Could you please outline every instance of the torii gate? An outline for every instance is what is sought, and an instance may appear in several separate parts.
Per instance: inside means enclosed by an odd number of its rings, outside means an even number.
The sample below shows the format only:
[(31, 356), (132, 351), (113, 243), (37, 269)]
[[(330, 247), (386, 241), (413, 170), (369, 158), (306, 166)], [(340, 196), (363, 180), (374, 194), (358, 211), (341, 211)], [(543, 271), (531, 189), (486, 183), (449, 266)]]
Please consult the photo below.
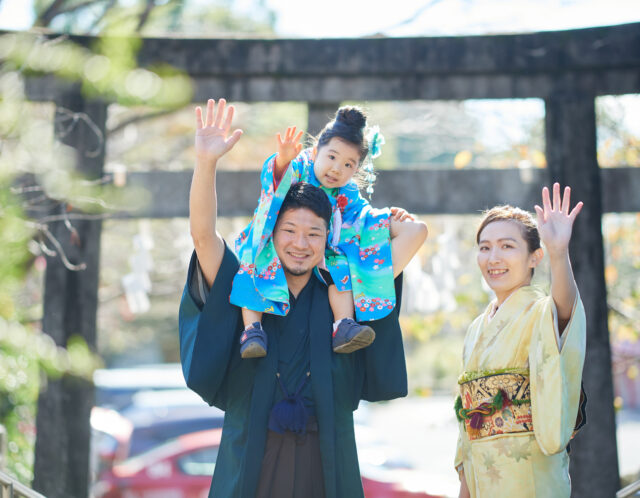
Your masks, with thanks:
[[(193, 102), (203, 102), (210, 96), (224, 96), (231, 101), (301, 101), (309, 103), (309, 133), (315, 133), (342, 100), (399, 100), (544, 98), (548, 169), (532, 171), (527, 179), (517, 170), (382, 171), (373, 204), (389, 205), (400, 197), (408, 210), (421, 214), (475, 213), (486, 207), (506, 202), (529, 207), (538, 201), (541, 186), (556, 181), (573, 186), (574, 198), (587, 201), (574, 229), (571, 257), (588, 320), (588, 346), (584, 382), (591, 401), (588, 409), (589, 423), (572, 444), (571, 471), (574, 497), (612, 497), (619, 486), (601, 221), (603, 212), (640, 212), (640, 168), (600, 169), (596, 160), (595, 99), (598, 95), (640, 93), (640, 23), (609, 27), (518, 35), (458, 37), (311, 40), (144, 39), (138, 57), (141, 66), (163, 62), (189, 73), (195, 85)], [(65, 379), (51, 382), (39, 398), (34, 488), (51, 498), (86, 497), (88, 484), (89, 426), (92, 386)], [(85, 262), (87, 270), (70, 273), (56, 257), (47, 259), (43, 328), (62, 346), (71, 333), (82, 335), (91, 347), (95, 347), (96, 315), (101, 221), (78, 221), (76, 225), (82, 245), (64, 247), (72, 262)], [(152, 192), (152, 203), (130, 217), (188, 217), (188, 194), (191, 172), (157, 172), (130, 174), (129, 185), (143, 186)], [(87, 114), (104, 134), (107, 103), (83, 99), (77, 86), (48, 78), (28, 80), (29, 100), (55, 102), (57, 107)], [(225, 187), (219, 194), (219, 216), (245, 214), (252, 212), (258, 192), (245, 187), (255, 184), (255, 173), (219, 171)], [(104, 143), (98, 155), (88, 153), (88, 129), (78, 126), (64, 140), (77, 150), (76, 169), (92, 179), (103, 176)], [(69, 37), (80, 45), (91, 46), (92, 37)], [(60, 236), (65, 230), (59, 222), (51, 230)]]

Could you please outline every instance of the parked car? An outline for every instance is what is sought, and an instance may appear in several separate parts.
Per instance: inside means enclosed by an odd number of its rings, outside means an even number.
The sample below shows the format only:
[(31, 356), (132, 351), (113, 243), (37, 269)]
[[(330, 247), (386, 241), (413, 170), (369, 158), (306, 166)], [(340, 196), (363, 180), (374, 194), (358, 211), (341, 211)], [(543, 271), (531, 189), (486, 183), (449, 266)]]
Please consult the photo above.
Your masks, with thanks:
[(135, 393), (126, 408), (119, 412), (109, 408), (93, 407), (91, 417), (93, 466), (95, 475), (117, 463), (144, 452), (169, 440), (188, 433), (222, 427), (224, 416), (224, 412), (214, 407), (207, 406), (193, 391), (182, 389), (142, 392)]
[(360, 469), (364, 492), (366, 498), (444, 498), (444, 495), (429, 493), (434, 487), (434, 482), (417, 469), (401, 454), (399, 450), (380, 441), (379, 436), (371, 426), (355, 423), (355, 430)]
[(207, 498), (220, 443), (222, 429), (213, 429), (183, 435), (137, 456), (115, 465), (110, 469), (103, 472), (93, 487), (92, 494), (95, 498), (149, 498), (153, 497), (174, 498)]
[[(208, 495), (220, 441), (221, 429), (215, 429), (181, 436), (174, 440), (133, 458), (117, 464), (111, 469), (103, 472), (93, 489), (94, 498), (148, 498), (161, 496), (165, 498), (204, 498)], [(361, 467), (363, 487), (366, 498), (443, 498), (424, 491), (424, 483), (417, 472), (404, 462), (389, 457), (393, 452), (383, 447), (367, 447), (361, 451)]]
[(160, 391), (182, 389), (187, 389), (182, 372), (180, 364), (175, 363), (155, 364), (129, 368), (99, 369), (95, 371), (93, 377), (95, 388), (95, 405), (120, 411), (130, 405), (135, 394), (142, 391)]
[(420, 474), (416, 469), (397, 469), (381, 467), (377, 469), (367, 466), (361, 466), (361, 475), (365, 498), (445, 498), (444, 495), (436, 495), (428, 492), (429, 484)]

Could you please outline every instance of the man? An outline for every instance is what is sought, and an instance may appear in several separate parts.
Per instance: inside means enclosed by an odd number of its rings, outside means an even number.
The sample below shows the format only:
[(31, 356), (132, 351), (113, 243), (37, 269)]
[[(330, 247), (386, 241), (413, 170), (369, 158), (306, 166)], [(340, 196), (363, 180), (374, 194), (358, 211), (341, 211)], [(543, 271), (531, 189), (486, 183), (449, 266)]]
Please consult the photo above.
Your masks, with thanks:
[[(190, 225), (195, 247), (180, 308), (181, 359), (187, 385), (210, 404), (225, 410), (223, 433), (210, 494), (216, 497), (276, 498), (309, 497), (363, 497), (354, 436), (353, 413), (361, 399), (373, 401), (391, 399), (407, 394), (406, 369), (397, 309), (372, 325), (378, 334), (372, 345), (355, 353), (339, 355), (333, 353), (331, 343), (332, 317), (325, 283), (313, 273), (323, 258), (332, 208), (323, 191), (305, 183), (294, 184), (282, 203), (273, 236), (274, 246), (286, 276), (291, 306), (287, 316), (265, 315), (263, 319), (269, 342), (269, 352), (265, 358), (241, 360), (239, 339), (243, 328), (240, 310), (229, 302), (232, 280), (238, 269), (238, 261), (216, 230), (216, 162), (238, 142), (242, 132), (238, 130), (228, 137), (233, 117), (233, 107), (228, 108), (225, 116), (225, 101), (221, 99), (215, 111), (213, 100), (209, 100), (204, 122), (200, 108), (196, 109), (196, 162), (190, 196)], [(399, 277), (395, 282), (399, 309), (401, 284)], [(394, 273), (399, 274), (403, 269), (394, 267)]]

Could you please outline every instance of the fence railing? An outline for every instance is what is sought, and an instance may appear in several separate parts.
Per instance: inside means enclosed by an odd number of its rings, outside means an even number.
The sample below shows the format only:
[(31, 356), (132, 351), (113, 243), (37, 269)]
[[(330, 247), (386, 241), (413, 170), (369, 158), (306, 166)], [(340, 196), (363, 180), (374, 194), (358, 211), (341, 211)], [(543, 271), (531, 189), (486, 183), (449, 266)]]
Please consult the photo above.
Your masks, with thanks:
[(636, 495), (640, 490), (640, 480), (638, 480), (633, 483), (620, 490), (616, 493), (616, 498), (627, 498)]
[(22, 484), (0, 470), (0, 498), (45, 498), (44, 496)]

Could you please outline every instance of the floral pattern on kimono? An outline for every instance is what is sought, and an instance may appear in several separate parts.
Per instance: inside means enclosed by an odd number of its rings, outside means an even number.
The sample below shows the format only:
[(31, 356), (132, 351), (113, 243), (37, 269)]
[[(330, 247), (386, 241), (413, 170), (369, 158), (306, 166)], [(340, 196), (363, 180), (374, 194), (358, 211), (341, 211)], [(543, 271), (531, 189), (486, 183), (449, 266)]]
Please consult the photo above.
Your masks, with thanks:
[(300, 181), (304, 181), (320, 188), (326, 193), (332, 207), (332, 215), (325, 255), (325, 265), (339, 291), (353, 291), (356, 321), (378, 320), (389, 314), (396, 302), (393, 280), (390, 235), (390, 209), (374, 209), (361, 195), (355, 182), (351, 181), (343, 187), (330, 189), (323, 186), (315, 176), (311, 149), (305, 149), (291, 162), (278, 183), (274, 182), (275, 154), (268, 158), (263, 166), (261, 174), (261, 192), (258, 204), (251, 221), (236, 239), (235, 250), (240, 262), (240, 267), (234, 279), (230, 300), (232, 304), (257, 311), (279, 315), (286, 315), (289, 308), (289, 294), (284, 271), (275, 250), (272, 236), (279, 210), (290, 186)]

